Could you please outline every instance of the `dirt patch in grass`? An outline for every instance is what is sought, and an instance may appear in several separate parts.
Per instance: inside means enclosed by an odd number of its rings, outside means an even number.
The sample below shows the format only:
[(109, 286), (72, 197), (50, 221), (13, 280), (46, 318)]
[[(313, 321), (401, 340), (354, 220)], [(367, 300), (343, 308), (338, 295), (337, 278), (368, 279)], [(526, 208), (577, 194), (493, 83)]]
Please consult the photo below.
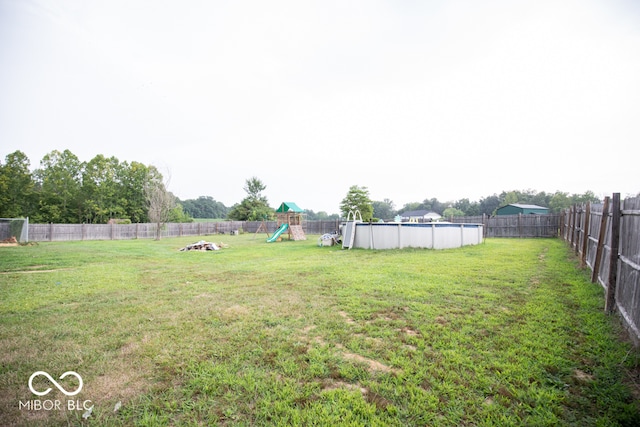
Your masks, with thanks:
[(448, 324), (448, 320), (444, 317), (442, 316), (438, 316), (434, 319), (435, 321), (435, 322), (441, 325), (445, 325)]
[[(336, 343), (333, 347), (340, 356), (344, 359), (354, 361), (366, 365), (366, 369), (370, 372), (399, 373), (402, 371), (388, 366), (380, 362), (346, 350), (342, 344)], [(313, 343), (323, 346), (327, 346), (329, 344), (320, 336), (315, 336), (309, 340), (307, 333), (317, 328), (314, 326), (308, 326), (302, 329), (303, 335), (300, 337), (310, 344)], [(370, 338), (371, 341), (377, 342), (381, 340), (377, 338)]]
[(344, 318), (346, 323), (349, 324), (355, 324), (355, 321), (351, 318), (349, 316), (346, 312), (342, 311), (339, 311), (338, 314), (343, 318)]
[(145, 334), (141, 339), (127, 342), (117, 351), (117, 357), (110, 358), (108, 365), (102, 363), (96, 367), (97, 376), (85, 380), (86, 387), (84, 392), (104, 411), (113, 407), (116, 402), (120, 401), (126, 406), (128, 402), (149, 391), (155, 385), (149, 379), (154, 377), (152, 366), (140, 362), (145, 347), (151, 340), (151, 336)]
[(364, 394), (367, 390), (356, 385), (347, 383), (342, 381), (327, 381), (323, 386), (322, 391), (328, 391), (342, 388), (352, 390), (359, 390)]
[(588, 383), (593, 381), (594, 377), (591, 375), (579, 369), (575, 369), (574, 373), (574, 377), (578, 382), (583, 383)]
[(306, 336), (306, 334), (312, 330), (316, 329), (316, 326), (314, 325), (309, 325), (302, 329), (303, 334)]
[(352, 384), (341, 381), (328, 381), (323, 384), (322, 391), (329, 391), (339, 389), (344, 389), (356, 391), (360, 391), (364, 395), (368, 394), (368, 390), (365, 388), (355, 384)]
[(392, 402), (383, 396), (377, 393), (369, 391), (364, 396), (367, 402), (375, 405), (377, 409), (382, 410), (386, 410), (389, 405), (392, 405)]
[(346, 352), (342, 352), (341, 354), (343, 358), (361, 363), (367, 365), (367, 370), (371, 372), (374, 371), (378, 371), (388, 373), (395, 373), (397, 374), (401, 372), (399, 369), (392, 368), (377, 361), (354, 353)]
[(0, 272), (0, 274), (6, 275), (11, 274), (21, 274), (42, 273), (49, 273), (61, 271), (69, 271), (74, 269), (68, 269), (64, 268), (66, 269), (52, 269), (34, 270), (36, 269), (30, 270), (20, 270), (12, 271)]
[(16, 270), (0, 272), (0, 274), (18, 274), (41, 273), (48, 273), (60, 271), (66, 271), (75, 270), (72, 268), (60, 268), (56, 269), (46, 268), (51, 266), (50, 265), (44, 264), (38, 264), (25, 267), (21, 270)]
[(121, 400), (126, 401), (144, 392), (149, 386), (146, 379), (144, 371), (139, 366), (135, 369), (125, 364), (116, 364), (107, 374), (99, 376), (93, 379), (90, 385), (90, 393), (99, 396), (101, 401), (110, 401)]
[(399, 331), (409, 336), (419, 336), (420, 334), (419, 332), (415, 330), (408, 327), (404, 327), (400, 329), (399, 330)]
[(221, 314), (221, 318), (224, 320), (231, 321), (240, 319), (245, 317), (251, 312), (246, 306), (240, 305), (233, 305), (224, 310)]

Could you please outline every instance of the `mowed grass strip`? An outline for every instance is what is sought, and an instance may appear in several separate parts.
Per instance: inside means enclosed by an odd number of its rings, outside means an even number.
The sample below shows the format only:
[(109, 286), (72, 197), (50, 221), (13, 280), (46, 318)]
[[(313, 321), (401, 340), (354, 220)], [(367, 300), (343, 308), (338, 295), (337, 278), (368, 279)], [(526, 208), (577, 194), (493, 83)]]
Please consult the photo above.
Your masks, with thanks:
[[(638, 425), (640, 418), (632, 381), (640, 360), (639, 355), (625, 339), (616, 317), (603, 315), (603, 290), (590, 282), (561, 241), (554, 239), (489, 239), (483, 245), (440, 251), (410, 249), (383, 251), (351, 250), (315, 246), (317, 235), (301, 242), (266, 243), (262, 235), (218, 236), (230, 247), (217, 252), (181, 252), (177, 250), (198, 238), (125, 241), (52, 243), (0, 249), (0, 425), (383, 425), (499, 425)], [(19, 409), (19, 402), (35, 398), (26, 385), (31, 373), (43, 370), (55, 377), (71, 369), (82, 375), (85, 387), (75, 400), (90, 400), (95, 408), (86, 420), (82, 411), (38, 411)], [(47, 398), (64, 400), (68, 398), (55, 390)]]

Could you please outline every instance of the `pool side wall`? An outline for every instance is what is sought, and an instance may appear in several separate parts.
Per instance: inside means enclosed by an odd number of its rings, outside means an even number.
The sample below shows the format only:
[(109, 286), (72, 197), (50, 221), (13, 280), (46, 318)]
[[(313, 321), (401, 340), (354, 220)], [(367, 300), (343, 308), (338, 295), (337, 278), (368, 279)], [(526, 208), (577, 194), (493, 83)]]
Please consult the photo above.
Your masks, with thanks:
[(353, 247), (367, 249), (391, 249), (414, 248), (444, 249), (461, 247), (467, 245), (475, 245), (483, 242), (483, 224), (468, 224), (432, 223), (425, 224), (415, 223), (356, 223), (356, 233)]

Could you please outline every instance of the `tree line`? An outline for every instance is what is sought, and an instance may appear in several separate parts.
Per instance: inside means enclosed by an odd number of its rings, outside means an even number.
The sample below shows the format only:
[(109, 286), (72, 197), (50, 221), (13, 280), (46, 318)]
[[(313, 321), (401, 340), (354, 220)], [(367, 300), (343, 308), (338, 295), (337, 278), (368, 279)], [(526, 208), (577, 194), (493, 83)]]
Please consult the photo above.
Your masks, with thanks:
[(165, 179), (156, 167), (145, 165), (139, 162), (121, 162), (115, 157), (109, 157), (99, 154), (87, 162), (80, 161), (78, 157), (68, 150), (62, 151), (54, 150), (43, 157), (38, 168), (31, 172), (29, 158), (19, 150), (7, 155), (4, 163), (0, 163), (0, 217), (29, 217), (33, 223), (107, 223), (111, 218), (126, 222), (178, 222), (190, 219), (166, 187)]
[(445, 217), (456, 216), (468, 216), (495, 215), (497, 209), (503, 206), (516, 203), (536, 205), (549, 208), (552, 213), (557, 213), (573, 205), (589, 202), (594, 203), (601, 203), (600, 199), (591, 190), (580, 194), (571, 194), (567, 192), (557, 191), (550, 193), (528, 189), (530, 190), (517, 190), (505, 191), (484, 197), (477, 201), (471, 201), (467, 198), (462, 199), (451, 202), (440, 202), (436, 198), (426, 199), (422, 202), (405, 204), (399, 212), (414, 210), (432, 210)]
[[(34, 223), (104, 223), (115, 218), (127, 222), (189, 222), (196, 218), (216, 218), (246, 221), (273, 219), (274, 213), (262, 191), (267, 187), (256, 177), (249, 178), (244, 189), (248, 196), (230, 208), (209, 196), (201, 196), (196, 199), (180, 200), (167, 190), (165, 179), (156, 167), (138, 162), (122, 162), (112, 156), (97, 155), (88, 162), (83, 162), (69, 150), (59, 151), (55, 150), (45, 155), (36, 169), (31, 171), (29, 158), (19, 150), (5, 156), (4, 163), (0, 162), (0, 217), (29, 217)], [(392, 200), (371, 201), (367, 187), (351, 186), (339, 209), (344, 218), (352, 207), (358, 207), (367, 218), (391, 219), (401, 212), (420, 210), (433, 211), (445, 217), (462, 216), (493, 215), (498, 207), (513, 203), (534, 204), (550, 208), (551, 212), (557, 212), (576, 203), (601, 202), (592, 191), (574, 195), (559, 191), (552, 193), (523, 190), (505, 191), (472, 201), (466, 198), (454, 201), (441, 202), (436, 198), (426, 198), (421, 202), (408, 203), (397, 210)], [(338, 219), (341, 215), (306, 210), (308, 220)]]
[(349, 210), (356, 209), (360, 210), (364, 219), (391, 219), (403, 212), (423, 210), (435, 212), (446, 218), (454, 216), (468, 216), (495, 215), (497, 209), (503, 206), (516, 203), (536, 205), (549, 208), (552, 213), (557, 213), (573, 205), (589, 202), (594, 203), (602, 202), (591, 190), (581, 194), (570, 194), (566, 192), (558, 191), (553, 193), (539, 192), (532, 190), (522, 190), (503, 191), (499, 194), (495, 194), (481, 198), (479, 201), (471, 201), (467, 198), (454, 201), (441, 202), (436, 198), (427, 198), (420, 202), (408, 203), (399, 209), (395, 209), (394, 203), (389, 198), (382, 201), (370, 201), (368, 188), (355, 185), (350, 188), (340, 206), (342, 215), (346, 217)]

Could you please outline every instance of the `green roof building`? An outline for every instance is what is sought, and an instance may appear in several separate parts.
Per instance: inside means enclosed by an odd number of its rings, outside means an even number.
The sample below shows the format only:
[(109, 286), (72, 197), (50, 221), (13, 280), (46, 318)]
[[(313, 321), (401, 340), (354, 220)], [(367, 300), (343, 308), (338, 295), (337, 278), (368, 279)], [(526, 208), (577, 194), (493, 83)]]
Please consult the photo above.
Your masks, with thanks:
[(535, 214), (540, 214), (542, 215), (549, 214), (549, 208), (544, 207), (535, 205), (525, 204), (511, 204), (498, 208), (495, 215), (500, 215)]

